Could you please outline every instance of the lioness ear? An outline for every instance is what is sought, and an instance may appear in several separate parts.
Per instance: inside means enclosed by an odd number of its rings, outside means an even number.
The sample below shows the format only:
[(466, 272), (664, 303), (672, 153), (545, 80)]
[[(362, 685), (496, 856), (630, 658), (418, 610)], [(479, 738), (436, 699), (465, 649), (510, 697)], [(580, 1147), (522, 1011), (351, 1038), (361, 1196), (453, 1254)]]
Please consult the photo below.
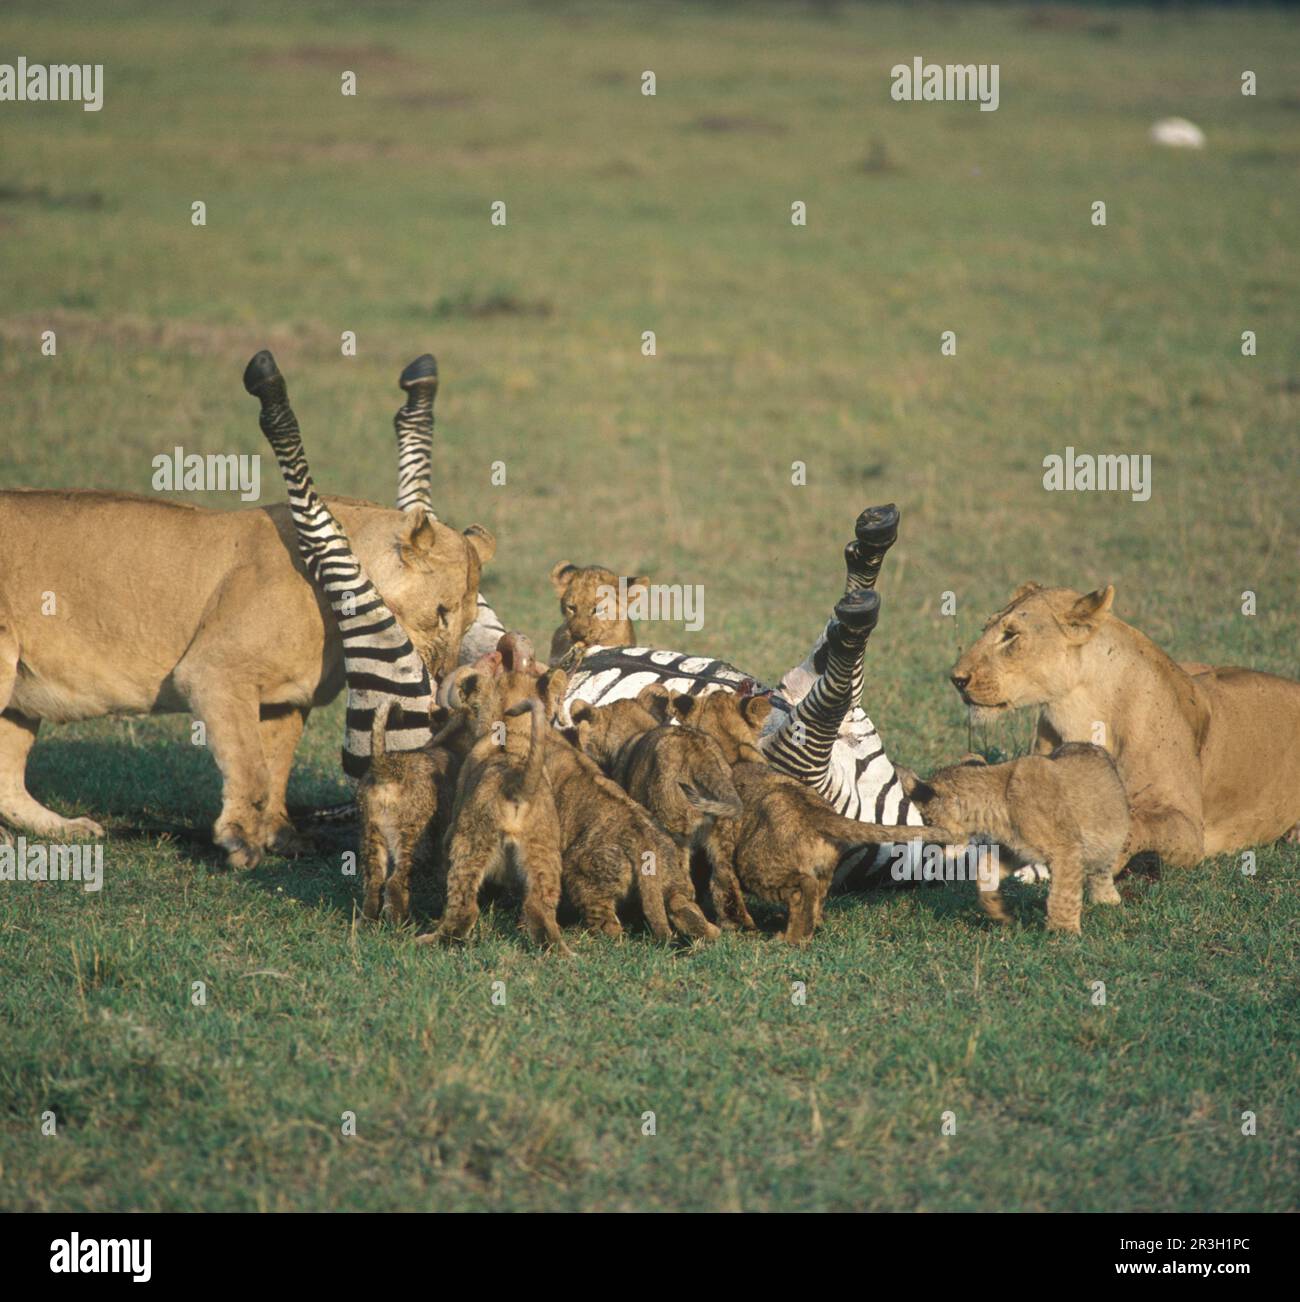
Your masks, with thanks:
[(482, 684), (482, 676), (478, 671), (464, 675), (456, 681), (456, 692), (458, 700), (466, 704), (481, 692)]
[(478, 557), (480, 565), (485, 565), (491, 561), (495, 554), (496, 548), (496, 541), (494, 535), (480, 524), (472, 524), (463, 531), (463, 535)]
[(561, 561), (552, 567), (550, 574), (550, 579), (557, 594), (563, 596), (573, 575), (578, 568), (568, 561)]
[(957, 763), (960, 766), (988, 766), (988, 761), (986, 757), (978, 753), (971, 752), (963, 756)]
[(1071, 631), (1082, 640), (1086, 640), (1094, 634), (1113, 604), (1114, 593), (1113, 585), (1108, 585), (1103, 589), (1098, 589), (1078, 599), (1067, 615), (1066, 621)]
[(697, 699), (684, 692), (672, 697), (669, 706), (669, 712), (680, 721), (685, 722), (689, 720), (696, 711)]
[(1029, 581), (1021, 584), (1012, 595), (1008, 605), (1013, 605), (1025, 597), (1034, 592), (1042, 590), (1043, 585), (1034, 581)]
[(745, 720), (756, 729), (760, 728), (770, 714), (773, 708), (770, 698), (766, 696), (754, 696), (745, 699), (741, 705), (741, 713)]
[(437, 533), (435, 524), (424, 510), (408, 511), (399, 540), (399, 550), (403, 563), (410, 564), (427, 555), (434, 550), (437, 540)]

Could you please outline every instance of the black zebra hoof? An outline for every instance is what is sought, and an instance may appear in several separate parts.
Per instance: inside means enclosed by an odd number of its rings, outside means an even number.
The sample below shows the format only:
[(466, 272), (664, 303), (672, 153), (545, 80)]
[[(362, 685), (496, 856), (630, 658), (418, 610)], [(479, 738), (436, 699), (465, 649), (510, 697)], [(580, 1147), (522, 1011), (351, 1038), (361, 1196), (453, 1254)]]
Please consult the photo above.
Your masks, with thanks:
[(869, 507), (860, 514), (855, 525), (855, 536), (864, 549), (885, 550), (896, 542), (901, 513), (895, 504), (890, 503), (881, 506)]
[(881, 601), (878, 593), (868, 588), (847, 594), (838, 601), (834, 609), (835, 621), (830, 633), (831, 637), (838, 631), (850, 638), (861, 638), (867, 636), (875, 627), (878, 620)]
[(246, 367), (243, 377), (243, 384), (249, 394), (259, 397), (263, 388), (273, 381), (282, 379), (272, 353), (264, 349), (255, 354)]
[(426, 353), (409, 363), (400, 375), (399, 382), (401, 388), (408, 390), (430, 384), (436, 387), (438, 378), (437, 363), (433, 355)]

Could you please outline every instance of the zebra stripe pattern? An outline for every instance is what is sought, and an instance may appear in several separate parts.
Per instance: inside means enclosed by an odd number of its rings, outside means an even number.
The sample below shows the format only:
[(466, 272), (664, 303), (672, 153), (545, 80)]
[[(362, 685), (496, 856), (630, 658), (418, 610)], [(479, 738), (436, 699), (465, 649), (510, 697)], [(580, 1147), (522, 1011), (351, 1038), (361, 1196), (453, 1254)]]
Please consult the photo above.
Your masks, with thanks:
[[(792, 701), (781, 689), (770, 693), (774, 708), (757, 743), (773, 766), (813, 786), (840, 814), (865, 821), (921, 824), (920, 814), (904, 793), (901, 781), (870, 718), (855, 703), (862, 687), (862, 657), (852, 658), (846, 672), (843, 660), (827, 656), (827, 666), (800, 700)], [(569, 707), (578, 700), (597, 705), (634, 697), (646, 686), (655, 682), (675, 691), (702, 696), (714, 691), (750, 692), (768, 690), (736, 667), (720, 660), (645, 647), (629, 648), (591, 648), (571, 675), (560, 722), (567, 723)]]
[[(437, 363), (432, 354), (425, 354), (408, 365), (398, 382), (408, 393), (407, 400), (393, 417), (398, 451), (398, 474), (397, 509), (404, 511), (423, 509), (433, 521), (438, 519), (433, 505), (431, 489), (434, 427), (434, 406), (438, 385)], [(460, 664), (468, 664), (494, 649), (506, 630), (490, 605), (480, 592), (477, 598), (476, 619), (463, 637), (458, 659)]]
[(371, 732), (376, 709), (398, 704), (388, 723), (387, 750), (407, 751), (421, 748), (433, 739), (429, 716), (433, 703), (433, 686), (424, 663), (354, 555), (345, 533), (314, 489), (296, 418), (289, 404), (286, 387), (269, 352), (261, 352), (251, 361), (245, 375), (245, 387), (261, 401), (260, 426), (277, 458), (286, 486), (299, 547), (309, 573), (332, 607), (342, 640), (348, 693), (343, 765), (347, 777), (359, 779), (369, 768)]
[(398, 448), (398, 468), (397, 509), (404, 511), (422, 508), (436, 521), (431, 492), (432, 453), (434, 430), (434, 406), (438, 385), (437, 360), (430, 354), (424, 354), (409, 364), (399, 377), (399, 384), (407, 393), (407, 400), (394, 416), (394, 424)]

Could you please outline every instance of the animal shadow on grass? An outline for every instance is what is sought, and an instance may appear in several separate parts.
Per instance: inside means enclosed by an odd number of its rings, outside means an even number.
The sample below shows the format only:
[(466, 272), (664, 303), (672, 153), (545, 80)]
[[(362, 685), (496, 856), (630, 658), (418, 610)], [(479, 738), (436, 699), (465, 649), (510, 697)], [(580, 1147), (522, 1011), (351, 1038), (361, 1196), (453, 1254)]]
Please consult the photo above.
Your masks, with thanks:
[(211, 826), (220, 805), (220, 777), (207, 752), (201, 747), (164, 746), (94, 739), (63, 740), (56, 736), (40, 738), (28, 763), (28, 785), (38, 799), (81, 812), (103, 824), (108, 841), (150, 843), (171, 840), (186, 859), (214, 868), (224, 863), (224, 853), (211, 842)]
[[(221, 778), (206, 748), (155, 740), (151, 743), (93, 739), (60, 739), (57, 735), (41, 739), (29, 760), (28, 779), (36, 798), (85, 813), (103, 823), (107, 844), (133, 843), (154, 848), (169, 842), (183, 859), (216, 874), (228, 872), (224, 852), (212, 843), (211, 828), (221, 804)], [(349, 912), (353, 880), (341, 872), (342, 851), (357, 848), (355, 827), (304, 830), (305, 853), (296, 859), (271, 855), (246, 876), (273, 891), (283, 891), (309, 902), (336, 899), (341, 911)]]
[[(910, 893), (944, 923), (982, 931), (1012, 933), (1024, 929), (1044, 931), (1049, 882), (1026, 884), (1009, 875), (1001, 884), (1000, 896), (1010, 923), (1000, 924), (985, 913), (980, 901), (980, 886), (975, 881), (875, 883), (863, 894), (832, 896), (828, 902), (867, 898), (881, 899), (901, 891)], [(1153, 855), (1140, 855), (1114, 879), (1124, 905), (1140, 905), (1151, 885), (1160, 880), (1161, 870), (1158, 858)], [(1084, 904), (1085, 932), (1089, 915), (1098, 920), (1111, 911), (1123, 916), (1122, 910), (1110, 911)]]

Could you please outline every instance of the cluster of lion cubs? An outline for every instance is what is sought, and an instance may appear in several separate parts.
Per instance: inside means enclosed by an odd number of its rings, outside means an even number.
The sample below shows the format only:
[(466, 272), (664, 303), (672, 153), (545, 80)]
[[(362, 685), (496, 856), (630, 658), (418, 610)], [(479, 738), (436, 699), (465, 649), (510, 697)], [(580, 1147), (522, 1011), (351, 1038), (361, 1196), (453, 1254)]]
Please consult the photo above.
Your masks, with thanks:
[[(854, 845), (920, 837), (938, 843), (961, 843), (978, 827), (1019, 853), (1059, 863), (1048, 911), (1048, 927), (1078, 933), (1084, 878), (1095, 903), (1118, 903), (1112, 876), (1122, 864), (1129, 826), (1128, 801), (1109, 755), (1097, 747), (1079, 744), (994, 767), (962, 763), (923, 781), (904, 771), (910, 796), (933, 826), (888, 826), (841, 817), (816, 791), (770, 768), (755, 743), (772, 706), (768, 698), (720, 691), (699, 698), (651, 684), (633, 700), (571, 704), (569, 728), (552, 728), (569, 682), (563, 667), (540, 670), (525, 637), (507, 633), (496, 653), (451, 674), (439, 692), (434, 742), (422, 752), (386, 752), (384, 710), (375, 725), (372, 767), (360, 786), (366, 917), (407, 918), (412, 864), (440, 863), (445, 906), (439, 926), (420, 943), (466, 940), (478, 919), (478, 891), (485, 884), (523, 884), (522, 927), (534, 942), (569, 954), (555, 916), (562, 894), (576, 907), (587, 930), (621, 936), (618, 907), (635, 899), (654, 937), (716, 938), (722, 929), (755, 929), (744, 894), (785, 907), (785, 941), (803, 945), (813, 937), (837, 863)], [(570, 567), (554, 579), (565, 620), (552, 643), (631, 641), (632, 628), (577, 629), (566, 591)], [(707, 861), (715, 926), (696, 903), (690, 863), (695, 850)], [(1006, 920), (997, 890), (980, 894), (989, 916)]]

